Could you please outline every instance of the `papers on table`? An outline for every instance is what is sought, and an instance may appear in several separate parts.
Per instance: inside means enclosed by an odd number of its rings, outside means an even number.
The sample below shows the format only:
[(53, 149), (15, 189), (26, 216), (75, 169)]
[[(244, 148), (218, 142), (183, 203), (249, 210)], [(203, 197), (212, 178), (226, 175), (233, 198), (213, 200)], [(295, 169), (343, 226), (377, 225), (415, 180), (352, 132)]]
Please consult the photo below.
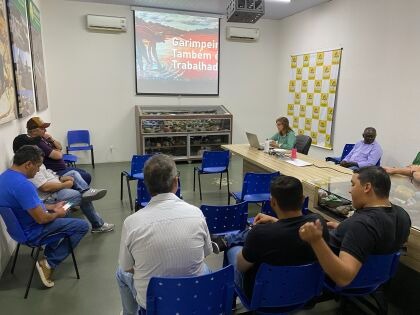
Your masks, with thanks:
[(289, 159), (291, 160), (287, 159), (289, 160), (283, 160), (286, 162), (299, 167), (309, 166), (313, 164), (309, 162), (308, 162), (298, 159)]

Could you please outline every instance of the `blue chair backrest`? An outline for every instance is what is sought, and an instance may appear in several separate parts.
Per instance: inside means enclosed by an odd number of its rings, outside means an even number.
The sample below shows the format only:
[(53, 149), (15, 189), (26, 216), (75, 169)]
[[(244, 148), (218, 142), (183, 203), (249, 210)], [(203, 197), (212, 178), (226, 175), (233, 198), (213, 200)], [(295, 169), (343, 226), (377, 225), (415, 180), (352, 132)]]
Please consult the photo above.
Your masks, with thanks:
[(19, 243), (25, 243), (27, 242), (27, 238), (21, 226), (12, 209), (10, 208), (4, 207), (0, 207), (0, 216), (2, 217), (5, 224), (8, 232), (12, 239)]
[(280, 176), (280, 172), (266, 173), (252, 173), (250, 172), (245, 174), (242, 189), (242, 200), (246, 195), (259, 194), (270, 194), (270, 186), (272, 181), (275, 177)]
[(202, 168), (215, 167), (228, 167), (229, 163), (230, 152), (228, 151), (205, 151), (203, 152), (202, 163)]
[[(138, 181), (137, 184), (137, 203), (142, 206), (145, 206), (151, 199), (151, 197), (148, 191), (144, 182), (145, 181)], [(181, 183), (179, 177), (178, 178), (178, 188), (176, 192), (176, 194), (180, 199), (181, 197)]]
[(370, 255), (366, 261), (362, 266), (354, 280), (348, 285), (342, 288), (343, 290), (352, 289), (374, 288), (388, 281), (395, 273), (399, 262), (400, 253), (398, 252), (387, 255)]
[(213, 273), (201, 276), (180, 278), (168, 278), (152, 277), (148, 285), (147, 292), (147, 315), (187, 314), (198, 314), (196, 315), (207, 314), (211, 315), (218, 314), (232, 314), (232, 305), (234, 290), (234, 273), (233, 266), (230, 265), (225, 268)]
[[(272, 208), (269, 201), (265, 201), (267, 202), (263, 202), (261, 212), (263, 213), (277, 218), (277, 216), (273, 209)], [(305, 197), (304, 201), (302, 205), (302, 214), (304, 215), (308, 214), (309, 210), (308, 207), (309, 201), (309, 197)]]
[(90, 135), (88, 130), (72, 130), (67, 132), (67, 136), (68, 146), (70, 146), (73, 144), (90, 144)]
[(203, 213), (206, 219), (207, 224), (210, 234), (220, 234), (238, 230), (241, 231), (245, 230), (247, 221), (248, 213), (248, 202), (243, 202), (233, 205), (216, 206), (212, 205), (201, 205), (200, 209)]
[(281, 307), (297, 305), (308, 301), (321, 293), (324, 277), (323, 271), (318, 263), (312, 263), (307, 265), (295, 266), (274, 266), (266, 264), (261, 264), (257, 273), (253, 290), (252, 298), (250, 303), (251, 309), (256, 309), (266, 307)]
[(144, 165), (145, 163), (149, 158), (153, 156), (154, 155), (133, 155), (131, 162), (131, 166), (130, 175), (133, 176), (133, 175), (143, 173)]
[(342, 160), (348, 155), (353, 148), (355, 144), (345, 144), (345, 145), (342, 152), (341, 159)]
[(381, 157), (376, 164), (376, 166), (380, 166), (381, 162)]

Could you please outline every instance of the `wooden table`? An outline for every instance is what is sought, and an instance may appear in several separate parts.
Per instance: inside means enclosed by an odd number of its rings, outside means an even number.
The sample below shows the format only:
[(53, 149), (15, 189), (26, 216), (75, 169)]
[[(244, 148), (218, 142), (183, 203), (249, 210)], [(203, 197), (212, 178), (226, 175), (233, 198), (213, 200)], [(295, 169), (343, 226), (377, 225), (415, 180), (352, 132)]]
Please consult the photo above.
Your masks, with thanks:
[[(318, 209), (318, 190), (320, 186), (325, 186), (326, 183), (341, 182), (350, 181), (353, 172), (349, 169), (316, 159), (310, 157), (302, 154), (298, 154), (297, 158), (313, 164), (309, 166), (298, 167), (288, 163), (283, 159), (266, 153), (260, 150), (251, 147), (247, 144), (233, 144), (231, 145), (222, 145), (222, 148), (229, 150), (234, 154), (243, 157), (243, 172), (271, 172), (278, 171), (282, 174), (296, 177), (302, 181), (304, 191), (304, 195), (309, 197), (309, 209), (313, 212), (318, 213), (328, 220), (333, 221), (337, 221), (335, 218)], [(420, 230), (416, 227), (412, 227), (407, 246), (408, 251), (406, 256), (401, 257), (401, 261), (406, 265), (420, 273)]]

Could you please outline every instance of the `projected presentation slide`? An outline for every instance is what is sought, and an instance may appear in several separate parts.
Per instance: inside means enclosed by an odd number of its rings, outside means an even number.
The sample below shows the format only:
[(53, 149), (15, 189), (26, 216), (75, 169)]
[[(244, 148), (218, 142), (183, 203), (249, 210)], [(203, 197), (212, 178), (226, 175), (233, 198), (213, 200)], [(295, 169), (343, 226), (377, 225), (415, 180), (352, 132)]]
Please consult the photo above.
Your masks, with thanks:
[(214, 17), (206, 17), (175, 13), (144, 11), (134, 10), (135, 28), (136, 72), (136, 82), (137, 94), (163, 94), (186, 95), (218, 95), (219, 66), (218, 62), (219, 52), (219, 19)]

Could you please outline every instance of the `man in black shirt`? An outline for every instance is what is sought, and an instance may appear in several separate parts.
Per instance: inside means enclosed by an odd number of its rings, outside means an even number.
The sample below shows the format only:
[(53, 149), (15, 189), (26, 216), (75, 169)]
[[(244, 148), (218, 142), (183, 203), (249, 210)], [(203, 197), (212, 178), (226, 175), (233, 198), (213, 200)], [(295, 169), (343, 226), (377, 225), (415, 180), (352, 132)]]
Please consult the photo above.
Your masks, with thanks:
[(391, 183), (389, 176), (382, 167), (370, 166), (354, 171), (351, 181), (351, 191), (353, 206), (356, 210), (354, 215), (340, 223), (328, 222), (328, 227), (332, 229), (331, 235), (331, 245), (339, 249), (339, 256), (335, 255), (322, 237), (325, 229), (318, 221), (304, 224), (299, 230), (300, 237), (311, 245), (322, 267), (328, 276), (339, 286), (346, 286), (352, 282), (369, 255), (374, 254), (390, 254), (399, 250), (408, 239), (411, 223), (409, 216), (401, 207), (391, 204), (389, 200), (389, 194)]
[[(258, 268), (261, 263), (265, 263), (273, 265), (303, 265), (317, 260), (310, 246), (299, 238), (299, 227), (306, 222), (313, 222), (318, 220), (326, 227), (324, 220), (320, 216), (313, 214), (303, 216), (301, 209), (304, 198), (302, 184), (298, 179), (288, 176), (280, 176), (275, 179), (271, 185), (271, 198), (270, 202), (271, 206), (277, 215), (279, 219), (263, 214), (258, 214), (255, 218), (254, 222), (255, 226), (248, 230), (235, 235), (226, 236), (227, 243), (230, 248), (227, 252), (227, 261), (235, 267), (235, 281), (244, 291), (247, 296), (250, 297)], [(328, 242), (328, 232), (325, 228), (324, 238)], [(243, 247), (234, 245), (239, 243), (244, 242)]]

